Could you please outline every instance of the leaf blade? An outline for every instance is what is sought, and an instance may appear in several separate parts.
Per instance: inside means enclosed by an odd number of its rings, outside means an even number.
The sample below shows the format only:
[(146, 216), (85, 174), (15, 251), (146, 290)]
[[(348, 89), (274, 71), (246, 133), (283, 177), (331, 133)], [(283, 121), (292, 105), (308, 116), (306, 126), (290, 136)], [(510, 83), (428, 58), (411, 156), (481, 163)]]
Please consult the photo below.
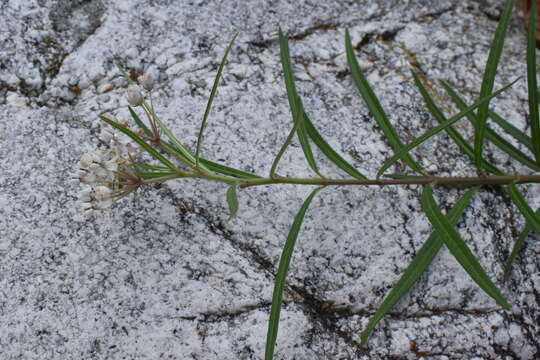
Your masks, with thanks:
[(430, 185), (424, 187), (421, 199), (422, 206), (429, 220), (436, 230), (440, 232), (444, 242), (452, 254), (462, 267), (485, 293), (494, 299), (499, 305), (508, 310), (510, 306), (500, 291), (491, 280), (470, 249), (454, 227), (441, 212), (433, 197), (432, 189)]
[(411, 150), (433, 136), (450, 126), (475, 109), (481, 104), (496, 96), (510, 87), (521, 78), (518, 78), (508, 85), (498, 90), (487, 97), (479, 100), (464, 111), (461, 112), (451, 118), (446, 122), (435, 127), (427, 131), (412, 142), (399, 150), (389, 159), (385, 162), (377, 174), (377, 179), (392, 165)]
[[(421, 276), (435, 258), (438, 252), (444, 243), (438, 231), (433, 231), (432, 233), (420, 249), (399, 280), (386, 297), (366, 326), (361, 335), (361, 345), (365, 345), (369, 337), (376, 327), (379, 322), (411, 288)], [(462, 196), (451, 210), (447, 216), (451, 224), (455, 225), (465, 210), (477, 189), (472, 187)]]
[(283, 249), (279, 264), (274, 287), (266, 342), (265, 353), (265, 360), (272, 360), (276, 343), (279, 324), (279, 318), (285, 282), (297, 237), (306, 212), (314, 197), (322, 188), (320, 187), (312, 191), (302, 205), (293, 222)]
[(216, 95), (219, 84), (224, 67), (235, 40), (239, 33), (236, 33), (231, 40), (226, 50), (218, 69), (213, 85), (208, 102), (207, 103), (200, 128), (198, 137), (196, 147), (195, 159), (196, 167), (199, 167), (199, 163), (200, 149), (202, 144), (204, 131), (206, 126), (207, 121), (209, 116), (213, 101)]
[[(484, 72), (480, 93), (480, 98), (486, 97), (492, 92), (495, 78), (504, 43), (514, 4), (514, 0), (508, 0), (500, 18), (494, 37), (492, 41), (488, 58)], [(474, 145), (475, 156), (474, 161), (478, 169), (481, 167), (482, 154), (489, 106), (489, 100), (479, 106), (477, 115), (478, 121), (475, 127), (475, 147)]]
[[(356, 58), (348, 30), (346, 30), (345, 39), (345, 43), (348, 66), (351, 72), (355, 84), (368, 108), (383, 131), (394, 151), (397, 151), (404, 146), (399, 136), (389, 120), (380, 102), (362, 72)], [(422, 174), (423, 172), (419, 164), (409, 155), (404, 155), (403, 161), (416, 172)]]
[(305, 127), (308, 135), (313, 141), (321, 151), (330, 160), (337, 166), (345, 172), (355, 178), (360, 179), (367, 179), (367, 177), (357, 170), (349, 163), (343, 158), (328, 144), (320, 134), (311, 121), (307, 114), (304, 113)]
[(100, 118), (107, 123), (125, 134), (137, 143), (146, 151), (152, 156), (163, 164), (170, 169), (176, 172), (179, 172), (175, 165), (157, 151), (146, 142), (142, 138), (126, 127), (110, 119), (105, 116), (101, 115)]
[(235, 217), (238, 211), (239, 207), (238, 199), (237, 194), (237, 186), (236, 184), (232, 184), (228, 187), (227, 194), (227, 201), (230, 211), (230, 215), (229, 220)]
[(279, 35), (280, 54), (288, 100), (293, 120), (296, 125), (296, 132), (305, 157), (311, 169), (320, 176), (322, 176), (315, 161), (311, 148), (304, 123), (304, 111), (298, 109), (304, 107), (296, 89), (290, 57), (288, 41), (287, 37), (282, 32), (279, 28), (278, 37)]
[[(524, 248), (526, 240), (529, 234), (533, 230), (533, 226), (528, 223), (527, 222), (524, 230), (523, 230), (518, 239), (514, 245), (512, 250), (505, 264), (504, 270), (504, 274), (505, 280), (510, 274), (511, 268), (513, 263), (522, 249)], [(535, 211), (536, 215), (540, 217), (540, 207)]]
[(531, 130), (531, 135), (533, 147), (533, 152), (535, 156), (536, 163), (540, 165), (540, 120), (538, 110), (538, 95), (536, 67), (536, 34), (537, 2), (532, 0), (529, 12), (529, 19), (527, 39), (527, 74), (528, 94), (529, 114)]

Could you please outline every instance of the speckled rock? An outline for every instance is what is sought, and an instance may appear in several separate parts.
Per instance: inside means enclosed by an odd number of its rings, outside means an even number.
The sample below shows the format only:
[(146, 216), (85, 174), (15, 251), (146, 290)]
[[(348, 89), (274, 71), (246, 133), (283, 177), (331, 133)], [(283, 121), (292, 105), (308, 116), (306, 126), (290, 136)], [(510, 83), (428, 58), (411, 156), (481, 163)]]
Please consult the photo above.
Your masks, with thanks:
[[(484, 66), (502, 1), (387, 1), (365, 2), (153, 0), (92, 1), (16, 0), (0, 4), (0, 173), (0, 346), (4, 359), (262, 359), (274, 276), (292, 218), (311, 189), (289, 185), (243, 189), (239, 194), (240, 213), (229, 222), (223, 184), (191, 180), (166, 183), (122, 200), (96, 218), (82, 219), (75, 206), (77, 190), (67, 184), (81, 154), (99, 147), (97, 115), (108, 111), (127, 119), (126, 84), (115, 64), (125, 67), (133, 76), (148, 71), (156, 78), (155, 104), (161, 116), (189, 147), (193, 147), (218, 63), (233, 33), (239, 33), (211, 114), (202, 151), (207, 158), (265, 175), (292, 125), (279, 61), (278, 24), (289, 37), (297, 85), (308, 113), (326, 140), (362, 171), (371, 176), (392, 152), (355, 88), (347, 70), (343, 38), (348, 27), (361, 65), (405, 143), (435, 124), (409, 76), (412, 67), (426, 75), (432, 89), (440, 89), (437, 80), (444, 79), (458, 88), (470, 100), (477, 98)], [(275, 359), (537, 359), (540, 355), (540, 242), (532, 235), (509, 280), (502, 282), (502, 264), (525, 222), (499, 186), (479, 190), (457, 228), (512, 304), (512, 311), (503, 311), (473, 283), (445, 248), (414, 288), (378, 326), (365, 349), (358, 346), (360, 333), (432, 230), (420, 206), (417, 186), (377, 188), (327, 188), (316, 197), (304, 221), (290, 270)], [(439, 135), (415, 151), (416, 158), (428, 171), (447, 176), (475, 174), (472, 164), (445, 135)], [(499, 87), (525, 74), (525, 37), (521, 18), (514, 14), (495, 87)], [(526, 129), (526, 83), (522, 81), (493, 101), (494, 108), (519, 128)], [(297, 144), (293, 144), (280, 164), (279, 174), (312, 176)], [(527, 171), (496, 148), (488, 146), (490, 160), (510, 172)], [(463, 190), (438, 188), (436, 197), (446, 210), (455, 202)], [(324, 175), (339, 177), (344, 175), (317, 153)], [(520, 186), (533, 206), (540, 205), (537, 186)], [(456, 112), (440, 90), (439, 98), (448, 114)], [(467, 123), (461, 121), (456, 127), (469, 138), (473, 134)]]

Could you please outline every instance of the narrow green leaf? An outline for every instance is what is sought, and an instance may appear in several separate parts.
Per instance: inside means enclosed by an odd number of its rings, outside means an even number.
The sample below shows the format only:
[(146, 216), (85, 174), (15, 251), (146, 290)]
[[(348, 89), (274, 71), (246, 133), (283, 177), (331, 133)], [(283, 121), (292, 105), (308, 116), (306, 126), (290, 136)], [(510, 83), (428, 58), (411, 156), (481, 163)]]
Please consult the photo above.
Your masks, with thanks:
[(212, 171), (222, 174), (238, 178), (248, 179), (252, 179), (261, 178), (260, 176), (247, 172), (242, 171), (237, 169), (220, 164), (214, 162), (201, 157), (200, 162), (207, 167)]
[[(436, 231), (434, 231), (420, 249), (399, 280), (386, 297), (361, 334), (361, 345), (365, 345), (369, 337), (379, 322), (395, 305), (402, 297), (406, 295), (411, 288), (426, 270), (435, 258), (443, 243), (442, 236)], [(454, 226), (457, 222), (470, 202), (477, 188), (471, 188), (464, 194), (450, 211), (447, 216), (449, 222)]]
[(266, 341), (265, 360), (272, 360), (277, 338), (279, 323), (279, 319), (283, 294), (286, 283), (286, 278), (297, 238), (306, 212), (314, 197), (322, 188), (320, 187), (312, 191), (301, 207), (294, 220), (290, 230), (282, 252), (274, 285), (271, 308)]
[(128, 136), (142, 147), (146, 151), (152, 156), (159, 161), (172, 170), (177, 171), (176, 166), (152, 147), (139, 136), (132, 131), (126, 127), (110, 119), (105, 116), (99, 116), (102, 120), (122, 132)]
[(195, 158), (196, 166), (199, 167), (199, 161), (200, 149), (202, 144), (204, 131), (206, 126), (207, 120), (209, 116), (213, 101), (217, 91), (221, 77), (223, 69), (227, 60), (227, 58), (232, 48), (234, 42), (238, 34), (235, 34), (230, 42), (228, 46), (221, 62), (218, 69), (207, 105), (205, 111), (199, 132), (198, 138), (197, 140)]
[(145, 125), (137, 114), (130, 105), (129, 107), (128, 105), (128, 109), (130, 113), (130, 114), (134, 120), (137, 125), (142, 129), (147, 136), (153, 136), (152, 131)]
[(489, 111), (489, 116), (493, 121), (510, 135), (515, 138), (518, 142), (525, 146), (532, 151), (533, 147), (532, 142), (529, 136), (528, 136), (516, 127), (504, 119), (499, 115), (493, 111)]
[[(486, 132), (485, 134), (486, 138), (503, 151), (513, 158), (532, 169), (538, 169), (538, 166), (535, 161), (525, 154), (494, 131), (490, 127), (486, 125)], [(461, 110), (467, 109), (467, 105), (459, 96), (456, 92), (451, 89), (448, 85), (443, 82), (443, 85), (457, 107)], [(476, 115), (472, 112), (467, 115), (467, 118), (475, 127), (478, 120)]]
[[(508, 0), (500, 19), (491, 46), (483, 77), (480, 94), (480, 98), (484, 98), (492, 92), (497, 69), (504, 43), (514, 4), (514, 0)], [(489, 101), (482, 103), (478, 109), (478, 120), (475, 129), (475, 144), (474, 148), (475, 156), (474, 160), (477, 167), (481, 169), (482, 161), (482, 152), (489, 106)]]
[(490, 279), (486, 272), (478, 262), (476, 258), (458, 232), (445, 216), (441, 212), (433, 197), (432, 187), (428, 185), (424, 187), (421, 200), (423, 208), (428, 218), (434, 227), (441, 235), (445, 244), (463, 268), (479, 286), (501, 306), (508, 310), (511, 308), (508, 303), (494, 283)]
[[(439, 123), (445, 123), (447, 119), (427, 90), (418, 76), (413, 70), (412, 75), (417, 86), (425, 102), (428, 109)], [(465, 154), (466, 154), (472, 159), (474, 159), (474, 151), (472, 147), (452, 126), (445, 129), (445, 130), (449, 135)], [(482, 161), (482, 167), (487, 170), (496, 174), (502, 173), (492, 165), (483, 160)], [(469, 115), (473, 113), (470, 111)]]
[(144, 164), (135, 164), (136, 167), (139, 167), (148, 170), (159, 171), (163, 171), (167, 172), (169, 169), (169, 168), (161, 166), (154, 165), (148, 164), (142, 163)]
[(229, 219), (231, 219), (235, 217), (238, 211), (239, 207), (239, 205), (237, 195), (237, 186), (236, 184), (232, 184), (228, 187), (227, 194), (227, 201), (230, 211), (230, 215)]
[[(295, 125), (298, 138), (304, 154), (309, 165), (314, 172), (320, 176), (322, 176), (315, 161), (304, 123), (305, 119), (303, 115), (304, 114), (302, 102), (296, 90), (294, 79), (292, 66), (290, 60), (289, 47), (287, 37), (283, 35), (281, 29), (279, 29), (280, 54), (284, 76), (284, 80), (287, 92), (289, 104)], [(298, 109), (302, 107), (302, 111)]]
[(520, 79), (518, 78), (508, 85), (491, 94), (487, 97), (481, 99), (463, 111), (454, 116), (444, 123), (429, 130), (417, 138), (411, 143), (403, 147), (399, 150), (389, 159), (385, 162), (377, 174), (378, 179), (387, 169), (404, 156), (411, 150), (433, 136), (444, 130), (474, 110), (483, 103), (496, 96), (510, 87)]
[(536, 63), (536, 31), (537, 1), (531, 1), (531, 6), (529, 10), (529, 19), (527, 39), (527, 76), (528, 92), (529, 116), (531, 131), (531, 135), (533, 146), (533, 152), (535, 156), (537, 164), (540, 164), (540, 120), (538, 110), (538, 95)]
[(534, 231), (540, 233), (540, 218), (528, 204), (523, 195), (519, 191), (515, 184), (511, 184), (507, 186), (508, 192), (512, 198), (513, 202), (523, 215), (528, 223), (532, 227)]
[(144, 179), (150, 179), (163, 177), (168, 176), (177, 175), (177, 173), (173, 172), (137, 172), (137, 175)]
[(360, 179), (366, 179), (368, 178), (357, 170), (337, 153), (323, 138), (315, 127), (306, 113), (304, 113), (304, 117), (305, 127), (308, 135), (318, 147), (321, 151), (329, 159), (341, 169), (348, 174), (355, 178)]
[[(400, 150), (404, 145), (396, 131), (389, 120), (383, 108), (360, 68), (355, 55), (348, 30), (346, 30), (345, 39), (345, 43), (348, 65), (352, 75), (354, 82), (366, 104), (372, 114), (383, 131), (394, 151)], [(421, 167), (409, 154), (405, 154), (402, 160), (412, 168), (417, 173), (423, 174)]]
[[(518, 239), (514, 245), (510, 255), (505, 265), (504, 276), (506, 278), (509, 276), (511, 269), (513, 263), (523, 248), (526, 240), (529, 234), (533, 230), (533, 226), (528, 223), (527, 222), (524, 230), (523, 230)], [(540, 217), (540, 206), (535, 213), (537, 217)]]
[[(285, 141), (282, 145), (275, 158), (272, 163), (269, 177), (272, 178), (275, 176), (278, 164), (286, 150), (292, 141), (292, 139), (298, 128), (299, 124), (299, 123), (295, 121), (292, 128)], [(297, 117), (300, 116), (300, 112), (302, 111), (302, 107), (297, 107), (296, 110), (296, 114), (293, 116)]]

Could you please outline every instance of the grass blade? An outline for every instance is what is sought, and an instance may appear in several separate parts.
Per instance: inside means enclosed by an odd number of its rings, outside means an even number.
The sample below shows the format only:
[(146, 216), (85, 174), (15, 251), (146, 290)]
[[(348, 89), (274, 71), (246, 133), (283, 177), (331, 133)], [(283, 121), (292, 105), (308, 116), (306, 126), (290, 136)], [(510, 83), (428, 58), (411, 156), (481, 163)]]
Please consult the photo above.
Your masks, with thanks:
[(537, 6), (537, 2), (532, 0), (529, 12), (529, 19), (527, 39), (527, 77), (528, 91), (529, 117), (531, 131), (531, 135), (533, 147), (533, 152), (535, 156), (537, 164), (540, 164), (540, 120), (538, 110), (538, 95), (536, 67), (536, 28)]
[(531, 152), (533, 148), (532, 142), (529, 136), (528, 136), (516, 127), (504, 119), (499, 115), (493, 111), (489, 111), (489, 117), (498, 125), (502, 128), (510, 135), (523, 145), (527, 147)]
[[(514, 245), (510, 255), (505, 264), (504, 275), (505, 279), (509, 276), (511, 269), (513, 263), (523, 248), (526, 240), (529, 234), (533, 230), (533, 226), (532, 227), (528, 222), (523, 230), (518, 239)], [(540, 206), (535, 213), (540, 218)]]
[[(486, 130), (485, 137), (489, 140), (496, 146), (513, 158), (532, 169), (539, 169), (535, 161), (525, 154), (520, 150), (507, 141), (488, 126), (486, 126)], [(460, 96), (445, 83), (443, 81), (443, 86), (456, 105), (461, 110), (467, 109), (467, 105)], [(478, 121), (477, 116), (473, 113), (469, 113), (466, 118), (475, 126)]]
[[(420, 249), (399, 280), (386, 297), (361, 334), (361, 345), (365, 345), (369, 337), (380, 321), (411, 288), (421, 276), (435, 258), (443, 243), (442, 236), (435, 230)], [(447, 216), (449, 222), (454, 226), (457, 222), (470, 202), (477, 188), (471, 188), (464, 194), (450, 211)]]
[[(490, 50), (483, 77), (480, 94), (480, 98), (484, 98), (492, 92), (497, 69), (504, 43), (514, 4), (514, 0), (508, 0), (502, 14), (493, 39)], [(478, 120), (475, 127), (475, 143), (474, 150), (475, 154), (474, 161), (477, 167), (480, 168), (482, 163), (482, 153), (486, 127), (489, 105), (489, 100), (479, 107), (477, 116)]]
[(398, 150), (392, 157), (385, 162), (377, 174), (378, 179), (387, 169), (404, 156), (411, 150), (433, 136), (444, 130), (471, 112), (475, 110), (478, 106), (496, 96), (510, 87), (520, 79), (518, 78), (508, 85), (500, 89), (488, 96), (481, 99), (463, 111), (454, 116), (444, 123), (429, 130), (414, 140), (414, 141)]
[(510, 310), (510, 306), (500, 291), (490, 279), (486, 272), (478, 262), (469, 248), (458, 232), (445, 216), (441, 212), (434, 200), (431, 185), (424, 186), (421, 200), (423, 208), (429, 220), (442, 237), (445, 244), (463, 268), (479, 286), (501, 306), (505, 309)]
[(290, 230), (282, 252), (274, 286), (266, 343), (265, 356), (265, 360), (272, 360), (276, 343), (279, 324), (279, 318), (286, 278), (296, 241), (299, 232), (306, 212), (314, 197), (322, 188), (320, 187), (312, 191), (301, 207), (294, 220)]
[(233, 184), (228, 187), (227, 194), (227, 201), (230, 211), (230, 215), (229, 219), (231, 219), (235, 217), (238, 211), (239, 207), (239, 205), (237, 195), (237, 188), (236, 184)]
[(298, 109), (303, 107), (301, 100), (297, 93), (295, 85), (292, 67), (290, 59), (288, 40), (279, 28), (280, 54), (289, 104), (294, 122), (296, 124), (296, 132), (304, 154), (309, 165), (314, 172), (320, 176), (322, 176), (315, 161), (311, 148), (304, 123), (304, 111)]
[(146, 151), (152, 156), (166, 166), (166, 167), (175, 172), (179, 172), (175, 165), (162, 155), (156, 150), (152, 147), (139, 136), (126, 127), (110, 119), (105, 116), (100, 116), (100, 118), (107, 123), (125, 134), (137, 143)]
[[(356, 58), (348, 30), (346, 30), (345, 39), (345, 43), (348, 65), (352, 75), (354, 82), (366, 104), (372, 114), (383, 131), (394, 151), (401, 149), (404, 145), (389, 120), (383, 108), (362, 72), (356, 59)], [(423, 172), (420, 165), (408, 154), (403, 157), (403, 161), (411, 167), (416, 172), (422, 174)]]
[(329, 159), (337, 166), (345, 172), (355, 178), (360, 179), (366, 179), (368, 178), (357, 170), (337, 153), (324, 139), (320, 134), (311, 121), (308, 116), (304, 112), (304, 119), (306, 131), (309, 136), (318, 147), (321, 151)]
[(222, 73), (229, 54), (232, 48), (234, 42), (238, 34), (235, 34), (230, 42), (228, 46), (221, 62), (219, 66), (218, 71), (215, 78), (211, 92), (205, 111), (199, 132), (196, 147), (195, 159), (196, 167), (199, 167), (199, 161), (200, 149), (202, 144), (204, 131), (206, 126), (207, 120), (209, 116), (213, 101), (217, 92)]

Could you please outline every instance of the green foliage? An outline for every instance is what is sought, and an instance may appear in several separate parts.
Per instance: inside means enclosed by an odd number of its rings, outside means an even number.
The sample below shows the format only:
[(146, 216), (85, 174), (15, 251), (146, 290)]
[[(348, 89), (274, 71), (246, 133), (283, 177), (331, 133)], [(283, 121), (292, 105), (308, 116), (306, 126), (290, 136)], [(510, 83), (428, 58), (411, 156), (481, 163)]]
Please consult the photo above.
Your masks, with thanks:
[[(293, 122), (290, 132), (271, 165), (270, 175), (266, 178), (208, 160), (199, 156), (205, 127), (227, 57), (231, 50), (234, 38), (227, 48), (219, 67), (202, 121), (194, 154), (180, 142), (155, 113), (152, 105), (145, 102), (142, 106), (150, 122), (150, 127), (144, 123), (131, 106), (128, 110), (141, 132), (137, 133), (107, 117), (102, 116), (103, 120), (132, 139), (159, 164), (142, 163), (134, 165), (142, 182), (147, 183), (184, 177), (193, 177), (228, 183), (226, 197), (232, 219), (238, 212), (237, 189), (253, 186), (278, 184), (319, 185), (306, 199), (294, 219), (282, 252), (275, 279), (266, 344), (265, 359), (272, 360), (276, 346), (283, 295), (286, 285), (286, 280), (294, 249), (306, 213), (315, 195), (325, 186), (338, 185), (353, 185), (422, 184), (423, 188), (420, 200), (425, 213), (433, 227), (433, 231), (393, 288), (385, 298), (361, 334), (361, 344), (365, 346), (377, 325), (410, 290), (436, 257), (444, 244), (474, 282), (504, 309), (510, 309), (510, 305), (458, 232), (456, 225), (477, 191), (484, 185), (493, 184), (504, 186), (511, 200), (527, 221), (527, 225), (516, 242), (505, 265), (505, 276), (509, 274), (512, 264), (525, 244), (525, 240), (531, 231), (540, 232), (540, 209), (534, 212), (516, 185), (525, 182), (540, 182), (540, 175), (522, 174), (509, 175), (486, 160), (483, 154), (484, 141), (488, 140), (511, 158), (536, 173), (540, 168), (540, 124), (538, 104), (535, 38), (536, 10), (534, 1), (529, 20), (527, 47), (527, 77), (531, 132), (529, 136), (488, 108), (490, 100), (512, 86), (518, 79), (496, 91), (493, 91), (497, 70), (515, 1), (509, 0), (503, 12), (493, 40), (484, 72), (479, 99), (470, 106), (449, 84), (442, 81), (442, 87), (460, 112), (447, 118), (424, 83), (420, 74), (413, 71), (412, 76), (428, 110), (439, 124), (408, 143), (404, 144), (358, 64), (349, 32), (345, 32), (345, 51), (352, 80), (364, 102), (395, 153), (381, 167), (375, 179), (370, 179), (348, 162), (326, 142), (310, 119), (296, 88), (287, 37), (279, 30), (280, 54), (286, 92)], [(468, 156), (480, 175), (475, 178), (449, 178), (426, 175), (410, 152), (425, 141), (442, 132), (446, 132), (464, 154)], [(296, 133), (308, 166), (319, 176), (314, 178), (281, 177), (275, 173), (285, 151), (294, 140)], [(433, 186), (451, 185), (478, 184), (466, 190), (451, 210), (445, 216), (433, 196)], [(322, 176), (311, 147), (312, 143), (318, 147), (323, 155), (352, 178), (348, 179), (328, 179)], [(464, 117), (475, 127), (473, 145), (453, 126)], [(533, 158), (488, 126), (488, 117), (533, 154)], [(383, 181), (379, 178), (400, 159), (418, 175), (402, 174), (388, 174)], [(159, 137), (158, 128), (168, 137), (167, 142)]]

